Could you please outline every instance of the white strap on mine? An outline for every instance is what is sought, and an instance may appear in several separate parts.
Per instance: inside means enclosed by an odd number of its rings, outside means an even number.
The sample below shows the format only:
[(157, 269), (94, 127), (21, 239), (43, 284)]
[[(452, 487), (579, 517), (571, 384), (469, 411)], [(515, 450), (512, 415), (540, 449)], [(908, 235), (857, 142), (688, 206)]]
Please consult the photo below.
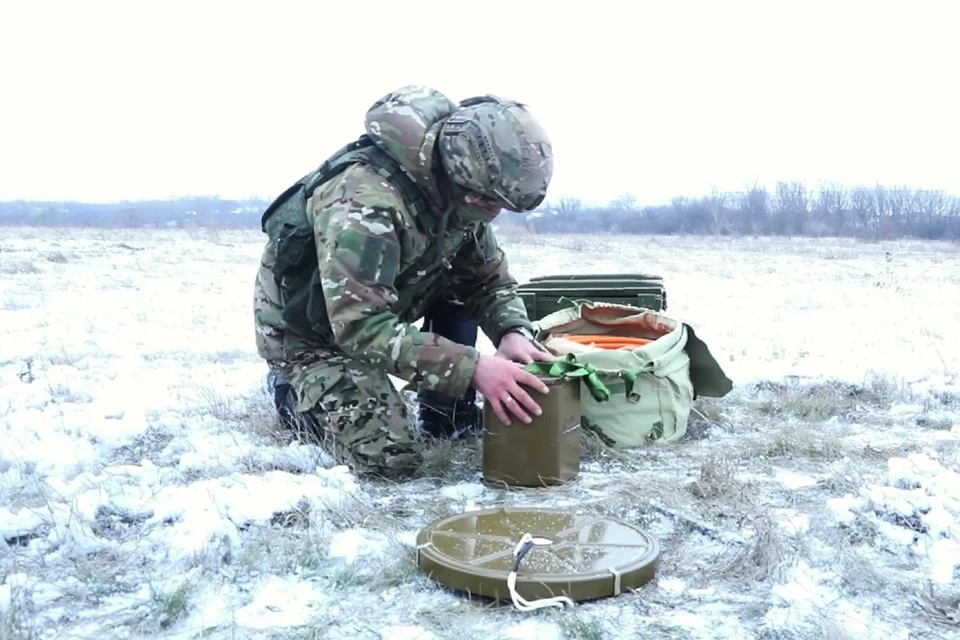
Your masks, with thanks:
[[(510, 571), (507, 580), (507, 584), (514, 606), (521, 611), (529, 611), (549, 607), (558, 607), (563, 608), (564, 604), (575, 606), (573, 600), (565, 596), (559, 596), (541, 599), (531, 602), (522, 598), (516, 590), (517, 571)], [(553, 544), (550, 539), (535, 537), (526, 532), (517, 544), (513, 553), (514, 557), (518, 556), (521, 550), (528, 542), (538, 546), (547, 546)]]
[(608, 570), (614, 577), (614, 588), (613, 595), (618, 597), (621, 593), (621, 573), (615, 568), (609, 566)]

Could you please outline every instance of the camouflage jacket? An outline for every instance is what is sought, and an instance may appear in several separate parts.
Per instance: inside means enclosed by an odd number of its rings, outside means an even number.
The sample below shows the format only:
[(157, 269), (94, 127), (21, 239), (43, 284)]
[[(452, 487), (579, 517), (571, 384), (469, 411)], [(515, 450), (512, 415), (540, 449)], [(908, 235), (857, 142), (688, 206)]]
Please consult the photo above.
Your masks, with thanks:
[[(435, 139), (441, 123), (458, 106), (438, 92), (420, 87), (408, 87), (383, 97), (366, 113), (366, 138), (401, 168), (393, 175), (365, 162), (351, 163), (334, 178), (312, 185), (310, 174), (298, 183), (300, 200), (290, 199), (289, 216), (301, 216), (306, 232), (273, 232), (265, 247), (255, 285), (255, 322), (258, 353), (272, 366), (280, 367), (322, 360), (325, 354), (349, 357), (425, 388), (461, 395), (470, 383), (479, 354), (475, 349), (420, 330), (414, 324), (440, 298), (457, 297), (472, 313), (495, 346), (507, 330), (532, 327), (492, 228), (481, 222), (465, 222), (450, 204), (435, 169)], [(405, 175), (413, 179), (422, 206), (411, 206), (408, 190), (402, 188)], [(298, 259), (301, 266), (284, 270), (277, 265)]]

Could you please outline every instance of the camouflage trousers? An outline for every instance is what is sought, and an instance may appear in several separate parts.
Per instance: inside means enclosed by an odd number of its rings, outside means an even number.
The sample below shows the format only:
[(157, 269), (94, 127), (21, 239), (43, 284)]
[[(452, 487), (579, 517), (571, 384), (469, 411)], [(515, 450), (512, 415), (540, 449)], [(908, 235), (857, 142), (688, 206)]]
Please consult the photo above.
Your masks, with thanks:
[[(407, 475), (419, 468), (422, 462), (421, 437), (456, 440), (478, 438), (481, 427), (482, 415), (476, 405), (476, 391), (471, 387), (463, 398), (454, 398), (435, 391), (419, 390), (417, 396), (421, 429), (414, 423), (410, 408), (387, 374), (370, 368), (338, 351), (314, 351), (302, 362), (271, 373), (275, 404), (281, 421), (303, 441), (316, 440), (340, 462), (352, 466), (358, 473), (389, 476)], [(475, 346), (478, 333), (477, 323), (463, 307), (454, 303), (443, 301), (436, 304), (424, 318), (424, 329), (461, 344)]]
[(283, 422), (294, 431), (299, 440), (306, 442), (314, 441), (331, 453), (338, 463), (350, 465), (358, 474), (391, 477), (406, 476), (420, 467), (423, 459), (420, 441), (410, 408), (387, 374), (368, 367), (344, 355), (318, 354), (318, 359), (311, 363), (293, 365), (284, 369), (282, 374), (288, 384), (275, 385), (275, 400)]

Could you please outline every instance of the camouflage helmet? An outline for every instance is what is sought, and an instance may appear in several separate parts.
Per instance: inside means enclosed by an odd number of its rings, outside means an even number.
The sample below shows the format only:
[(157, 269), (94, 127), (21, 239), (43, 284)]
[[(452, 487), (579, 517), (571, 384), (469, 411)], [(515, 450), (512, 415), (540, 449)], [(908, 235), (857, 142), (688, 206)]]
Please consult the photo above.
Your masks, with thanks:
[(544, 129), (521, 103), (489, 95), (461, 101), (459, 109), (444, 122), (439, 133), (439, 145), (442, 164), (448, 176), (459, 187), (488, 199), (509, 210), (518, 212), (533, 210), (543, 201), (552, 178), (553, 162), (552, 145)]

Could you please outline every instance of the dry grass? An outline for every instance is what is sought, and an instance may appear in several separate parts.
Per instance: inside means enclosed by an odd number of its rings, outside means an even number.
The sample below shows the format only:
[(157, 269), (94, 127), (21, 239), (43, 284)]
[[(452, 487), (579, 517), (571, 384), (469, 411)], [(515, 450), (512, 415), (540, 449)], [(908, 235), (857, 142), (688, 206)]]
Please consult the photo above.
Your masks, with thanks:
[(418, 478), (433, 481), (439, 485), (454, 484), (474, 479), (480, 466), (482, 451), (479, 440), (473, 440), (461, 442), (452, 442), (438, 439), (425, 448), (423, 464), (414, 476)]
[(750, 536), (747, 543), (740, 547), (731, 550), (724, 558), (719, 561), (711, 573), (712, 577), (736, 583), (781, 582), (785, 579), (785, 570), (796, 557), (797, 552), (786, 539), (778, 523), (770, 514), (760, 513), (752, 522)]
[(918, 589), (915, 595), (915, 600), (934, 627), (946, 634), (960, 632), (960, 590), (955, 587), (941, 588), (936, 588), (929, 584), (924, 588)]
[(700, 466), (699, 477), (688, 486), (693, 495), (702, 499), (714, 499), (726, 496), (743, 488), (743, 483), (737, 479), (738, 467), (735, 462), (726, 457), (714, 455), (703, 461)]
[(902, 385), (889, 375), (880, 376), (872, 375), (862, 386), (840, 381), (819, 382), (807, 385), (779, 384), (758, 384), (757, 398), (752, 404), (753, 408), (762, 415), (772, 418), (788, 417), (813, 422), (821, 422), (834, 418), (855, 419), (871, 409), (885, 409), (892, 401), (908, 399), (907, 394)]

